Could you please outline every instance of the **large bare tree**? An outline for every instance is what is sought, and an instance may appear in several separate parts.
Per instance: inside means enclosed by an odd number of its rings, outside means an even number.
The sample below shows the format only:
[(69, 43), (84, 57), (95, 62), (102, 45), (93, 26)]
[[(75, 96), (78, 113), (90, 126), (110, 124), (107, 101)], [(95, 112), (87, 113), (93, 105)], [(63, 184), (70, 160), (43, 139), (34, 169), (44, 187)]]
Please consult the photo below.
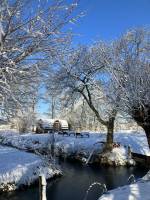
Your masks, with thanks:
[(121, 102), (121, 107), (125, 112), (129, 113), (132, 117), (137, 123), (137, 124), (143, 128), (146, 134), (149, 146), (150, 148), (150, 32), (148, 28), (140, 28), (129, 31), (113, 44), (113, 49), (114, 61), (110, 68), (111, 73), (113, 78), (114, 88), (114, 94), (120, 94)]
[(0, 112), (12, 114), (19, 108), (24, 104), (29, 103), (31, 98), (30, 97), (34, 95), (40, 80), (41, 76), (46, 74), (46, 67), (51, 64), (55, 62), (58, 55), (61, 54), (68, 43), (70, 39), (70, 35), (63, 29), (65, 25), (74, 20), (72, 13), (75, 7), (76, 7), (76, 3), (68, 4), (63, 1), (52, 1), (51, 4), (46, 1), (41, 1), (15, 0), (14, 1), (8, 0), (0, 0)]
[[(117, 107), (114, 103), (112, 104), (107, 97), (108, 97), (105, 91), (105, 86), (109, 87), (109, 83), (105, 83), (101, 80), (105, 72), (105, 66), (112, 61), (111, 60), (108, 53), (109, 50), (102, 42), (95, 44), (91, 47), (80, 47), (72, 52), (64, 58), (64, 62), (60, 64), (62, 66), (56, 70), (55, 75), (53, 75), (53, 82), (55, 85), (55, 87), (61, 91), (65, 92), (66, 98), (73, 99), (83, 97), (89, 107), (93, 112), (97, 118), (98, 121), (107, 128), (107, 138), (106, 149), (112, 149), (113, 139), (114, 124), (117, 111)], [(97, 107), (97, 101), (101, 106), (101, 111)]]

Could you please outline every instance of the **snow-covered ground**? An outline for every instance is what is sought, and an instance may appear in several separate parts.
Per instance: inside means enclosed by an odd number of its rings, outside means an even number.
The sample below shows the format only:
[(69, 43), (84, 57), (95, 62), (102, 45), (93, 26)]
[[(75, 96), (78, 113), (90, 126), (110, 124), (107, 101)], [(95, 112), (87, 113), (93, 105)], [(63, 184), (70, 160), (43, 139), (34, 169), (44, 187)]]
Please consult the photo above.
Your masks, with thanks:
[[(150, 200), (150, 171), (148, 171), (148, 173), (141, 179), (135, 183), (133, 184), (123, 186), (110, 191), (106, 192), (107, 193), (103, 195), (97, 200)], [(144, 146), (139, 152), (136, 145), (135, 146), (135, 151), (137, 150), (138, 153), (146, 154), (145, 153), (149, 155), (149, 151), (148, 153), (147, 148), (146, 146), (146, 150)], [(142, 145), (145, 145), (144, 141), (146, 140), (142, 139), (144, 136), (141, 135), (140, 138), (140, 140), (138, 140), (137, 139), (138, 135), (136, 138), (139, 143), (140, 146), (140, 141)], [(130, 133), (129, 139), (131, 135), (132, 140), (133, 135), (131, 134)]]
[(48, 166), (46, 162), (38, 156), (34, 154), (21, 151), (14, 148), (3, 146), (0, 145), (0, 191), (9, 191), (17, 189), (22, 186), (29, 185), (36, 181), (38, 179), (39, 175), (44, 174), (47, 179), (59, 174), (61, 172), (58, 170), (51, 167), (53, 166)]
[[(55, 155), (62, 155), (66, 157), (74, 155), (77, 159), (78, 155), (82, 155), (79, 159), (86, 163), (88, 163), (90, 156), (94, 153), (101, 152), (103, 146), (102, 142), (106, 140), (106, 133), (89, 133), (89, 137), (75, 137), (74, 135), (66, 136), (58, 135), (56, 132), (55, 137)], [(104, 154), (102, 156), (100, 159), (102, 164), (115, 165), (115, 166), (122, 165), (135, 165), (134, 161), (128, 156), (128, 147), (130, 144), (132, 152), (148, 155), (150, 155), (150, 152), (145, 134), (143, 132), (139, 133), (128, 131), (125, 132), (118, 132), (114, 134), (114, 141), (120, 143), (121, 146), (112, 150), (112, 152)], [(52, 134), (40, 134), (28, 133), (21, 135), (16, 132), (10, 130), (6, 131), (2, 130), (0, 133), (0, 143), (19, 148), (20, 149), (33, 151), (37, 150), (42, 152), (45, 151), (50, 150), (50, 146), (52, 142), (53, 138), (52, 139)]]
[[(10, 147), (0, 147), (0, 181), (1, 187), (5, 188), (7, 183), (10, 190), (19, 187), (19, 185), (27, 185), (34, 181), (34, 180), (38, 178), (39, 172), (40, 174), (43, 168), (47, 178), (53, 176), (56, 172), (50, 168), (44, 168), (47, 167), (43, 165), (43, 161), (37, 155), (31, 154), (14, 149)], [(55, 153), (59, 155), (59, 152), (69, 155), (73, 153), (85, 152), (88, 156), (94, 150), (99, 151), (103, 145), (103, 143), (99, 143), (105, 141), (106, 137), (106, 133), (89, 133), (90, 137), (77, 137), (77, 139), (74, 135), (68, 136), (64, 136), (55, 134)], [(123, 132), (114, 133), (114, 141), (119, 143), (122, 145), (118, 148), (114, 148), (112, 152), (106, 156), (112, 161), (118, 159), (117, 163), (118, 162), (124, 163), (127, 159), (127, 150), (123, 147), (131, 145), (132, 152), (138, 153), (146, 155), (150, 155), (150, 152), (145, 134), (142, 132), (138, 133), (130, 131)], [(20, 149), (27, 150), (35, 150), (44, 149), (48, 148), (51, 143), (52, 139), (52, 135), (46, 134), (38, 134), (28, 133), (20, 135), (16, 132), (10, 130), (6, 131), (2, 130), (0, 133), (0, 143), (16, 147)], [(129, 185), (110, 191), (106, 194), (102, 196), (99, 200), (150, 200), (149, 196), (147, 191), (149, 191), (150, 183), (147, 179), (145, 182), (143, 178), (143, 180), (131, 185)], [(9, 161), (10, 165), (7, 164)], [(15, 183), (15, 186), (12, 184)]]
[(107, 192), (98, 199), (101, 200), (150, 200), (150, 191), (149, 193), (150, 187), (150, 170), (145, 176), (135, 183), (133, 184), (123, 186), (113, 190), (111, 190)]
[(131, 147), (132, 152), (137, 153), (144, 155), (150, 156), (150, 151), (147, 140), (146, 136), (144, 132), (127, 131), (119, 131), (121, 132), (116, 132), (114, 135), (114, 140), (121, 143), (122, 144), (128, 146), (130, 145)]
[[(103, 144), (97, 143), (103, 140), (104, 142), (106, 138), (106, 134), (102, 133), (90, 133), (90, 138), (86, 137), (80, 138), (82, 137), (76, 137), (72, 135), (68, 137), (69, 136), (64, 136), (56, 134), (55, 135), (55, 145), (56, 151), (61, 148), (61, 150), (65, 153), (73, 152), (82, 150), (90, 152), (94, 149), (98, 149)], [(22, 149), (26, 149), (30, 150), (35, 149), (40, 149), (47, 148), (48, 146), (51, 142), (52, 137), (48, 134), (34, 134), (30, 133), (21, 135), (13, 131), (6, 131), (2, 130), (1, 132), (0, 130), (0, 141), (2, 144), (6, 144), (12, 146)], [(117, 132), (114, 135), (114, 141), (119, 143), (122, 145), (129, 146), (130, 144), (132, 152), (137, 153), (139, 153), (145, 155), (150, 155), (150, 152), (146, 137), (144, 132), (136, 133), (138, 132), (127, 131)]]
[[(7, 184), (10, 189), (15, 189), (19, 187), (19, 185), (27, 185), (37, 179), (43, 168), (47, 178), (51, 177), (57, 172), (51, 168), (44, 168), (46, 167), (40, 157), (36, 155), (20, 151), (13, 148), (9, 147), (0, 146), (0, 187), (5, 189)], [(55, 153), (59, 153), (60, 151), (68, 155), (73, 153), (80, 152), (85, 152), (89, 155), (93, 150), (100, 151), (102, 145), (101, 141), (105, 141), (107, 135), (103, 133), (90, 133), (90, 137), (77, 137), (77, 139), (74, 135), (68, 136), (64, 136), (55, 134)], [(10, 130), (6, 131), (2, 130), (0, 133), (0, 143), (26, 150), (34, 150), (48, 148), (51, 143), (52, 139), (52, 135), (46, 134), (38, 134), (28, 133), (20, 135), (16, 132)], [(115, 161), (117, 157), (119, 162), (124, 162), (127, 158), (127, 152), (123, 145), (128, 146), (130, 145), (133, 152), (142, 154), (146, 155), (150, 155), (150, 153), (146, 137), (143, 132), (137, 133), (129, 131), (124, 132), (114, 133), (114, 140), (122, 145), (121, 147), (113, 149), (109, 156), (111, 161)], [(149, 180), (143, 180), (131, 185), (129, 185), (113, 190), (102, 196), (99, 200), (150, 200), (149, 194), (148, 193), (150, 185)]]
[(101, 197), (100, 196), (99, 200), (150, 200), (150, 191), (149, 193), (150, 187), (150, 181), (142, 181), (134, 184), (128, 185), (112, 190), (111, 190), (105, 194)]
[(0, 143), (8, 145), (19, 148), (20, 149), (27, 150), (42, 149), (47, 147), (50, 138), (48, 134), (35, 134), (29, 133), (21, 135), (17, 132), (13, 131), (8, 130), (10, 131), (0, 131)]
[[(20, 149), (28, 150), (32, 150), (48, 148), (48, 147), (51, 143), (52, 139), (52, 135), (46, 134), (35, 134), (31, 133), (20, 135), (18, 133), (10, 131), (0, 131), (0, 143), (8, 145), (19, 148)], [(73, 153), (77, 151), (85, 151), (90, 153), (93, 149), (99, 149), (102, 144), (98, 143), (97, 142), (106, 140), (105, 139), (105, 134), (93, 134), (95, 133), (91, 134), (89, 138), (85, 136), (84, 138), (78, 137), (77, 138), (73, 135), (69, 136), (64, 136), (56, 134), (55, 135), (55, 150), (57, 154), (60, 148), (62, 152), (68, 154)]]

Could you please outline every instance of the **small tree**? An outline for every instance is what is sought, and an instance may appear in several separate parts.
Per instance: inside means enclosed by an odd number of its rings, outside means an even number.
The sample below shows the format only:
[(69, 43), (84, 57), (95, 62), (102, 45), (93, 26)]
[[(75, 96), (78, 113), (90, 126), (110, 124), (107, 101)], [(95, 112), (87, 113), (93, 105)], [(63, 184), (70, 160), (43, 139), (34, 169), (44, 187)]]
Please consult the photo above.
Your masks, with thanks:
[(26, 112), (23, 112), (19, 110), (18, 109), (17, 116), (11, 119), (10, 120), (11, 124), (13, 124), (13, 125), (19, 132), (20, 133), (24, 133), (32, 130), (33, 123), (34, 125), (35, 123), (35, 116), (33, 112), (29, 110), (27, 111), (26, 109)]

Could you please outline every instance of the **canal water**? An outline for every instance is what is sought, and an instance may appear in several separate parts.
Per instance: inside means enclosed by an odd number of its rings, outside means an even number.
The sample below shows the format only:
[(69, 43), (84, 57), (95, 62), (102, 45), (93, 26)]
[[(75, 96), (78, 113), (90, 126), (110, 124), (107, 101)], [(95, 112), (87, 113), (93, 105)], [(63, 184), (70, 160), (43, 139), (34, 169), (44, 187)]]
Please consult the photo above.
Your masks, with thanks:
[[(53, 181), (49, 181), (47, 185), (47, 200), (83, 200), (87, 189), (93, 182), (98, 182), (107, 184), (106, 185), (108, 190), (121, 186), (128, 184), (127, 178), (133, 173), (136, 179), (140, 178), (145, 175), (147, 171), (145, 168), (133, 167), (128, 168), (124, 167), (98, 167), (82, 166), (81, 164), (77, 163), (65, 162), (61, 162), (61, 167), (64, 174), (61, 178), (57, 178), (57, 179)], [(37, 185), (23, 191), (18, 191), (7, 194), (0, 195), (0, 200), (39, 200), (38, 195), (38, 185)], [(97, 200), (101, 193), (100, 187), (96, 186), (95, 186), (89, 194), (87, 200)]]

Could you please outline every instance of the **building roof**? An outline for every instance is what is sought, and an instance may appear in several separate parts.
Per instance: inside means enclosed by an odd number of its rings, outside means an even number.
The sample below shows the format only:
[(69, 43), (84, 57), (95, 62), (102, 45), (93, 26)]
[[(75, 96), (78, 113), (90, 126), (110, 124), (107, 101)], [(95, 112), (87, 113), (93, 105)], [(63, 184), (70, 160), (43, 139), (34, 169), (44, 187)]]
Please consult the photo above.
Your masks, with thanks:
[(44, 127), (48, 127), (53, 128), (54, 122), (59, 121), (61, 125), (62, 129), (64, 127), (68, 128), (68, 124), (67, 120), (57, 119), (41, 118), (39, 119), (42, 119), (43, 123), (43, 124)]

